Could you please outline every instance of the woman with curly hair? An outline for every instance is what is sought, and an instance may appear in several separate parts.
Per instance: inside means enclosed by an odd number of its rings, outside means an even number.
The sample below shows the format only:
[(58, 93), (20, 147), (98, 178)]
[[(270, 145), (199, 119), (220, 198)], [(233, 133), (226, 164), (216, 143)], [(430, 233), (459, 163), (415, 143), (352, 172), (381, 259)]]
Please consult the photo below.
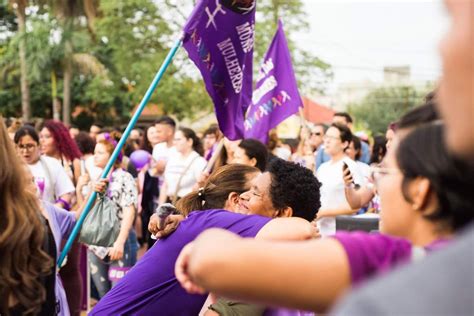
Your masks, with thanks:
[(68, 129), (63, 123), (53, 120), (47, 120), (40, 132), (40, 138), (41, 150), (44, 155), (55, 158), (59, 160), (73, 182), (76, 183), (80, 175), (80, 163), (81, 153), (74, 140), (70, 136)]
[[(57, 159), (60, 163), (70, 179), (76, 184), (81, 174), (81, 167), (80, 165), (81, 153), (76, 143), (71, 137), (67, 128), (63, 123), (53, 120), (47, 120), (39, 134), (40, 138), (41, 151), (45, 156)], [(69, 305), (72, 315), (79, 315), (82, 298), (82, 279), (79, 268), (80, 254), (81, 249), (78, 242), (74, 242), (68, 257), (67, 263), (60, 271), (66, 290)], [(68, 210), (72, 208), (67, 201), (60, 200), (56, 202), (63, 203), (63, 208)], [(74, 198), (71, 204), (74, 204)]]
[(34, 193), (27, 190), (18, 190), (28, 186), (28, 178), (20, 161), (3, 123), (3, 119), (0, 116), (0, 266), (0, 315), (17, 315), (50, 314), (55, 311), (54, 286), (52, 293), (45, 290), (45, 283), (41, 280), (47, 280), (54, 283), (54, 262), (42, 248), (46, 239), (50, 237), (40, 216), (37, 198)]

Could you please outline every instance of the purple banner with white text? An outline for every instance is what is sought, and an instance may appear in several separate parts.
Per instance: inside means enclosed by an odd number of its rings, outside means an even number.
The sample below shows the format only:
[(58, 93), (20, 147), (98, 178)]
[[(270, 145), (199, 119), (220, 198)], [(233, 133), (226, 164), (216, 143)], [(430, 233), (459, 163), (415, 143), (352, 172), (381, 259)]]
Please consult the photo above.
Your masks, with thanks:
[(268, 132), (284, 120), (298, 111), (299, 107), (303, 105), (301, 98), (299, 94), (297, 84), (292, 65), (291, 58), (281, 21), (279, 21), (277, 31), (267, 52), (258, 75), (256, 87), (253, 93), (251, 106), (248, 109), (244, 124), (245, 134), (245, 138), (254, 138), (266, 143), (268, 138)]
[(185, 35), (183, 46), (188, 53), (189, 57), (196, 65), (200, 71), (210, 96), (213, 101), (219, 126), (226, 137), (232, 140), (244, 138), (244, 117), (246, 109), (251, 102), (252, 92), (252, 70), (256, 0), (199, 0), (184, 29)]

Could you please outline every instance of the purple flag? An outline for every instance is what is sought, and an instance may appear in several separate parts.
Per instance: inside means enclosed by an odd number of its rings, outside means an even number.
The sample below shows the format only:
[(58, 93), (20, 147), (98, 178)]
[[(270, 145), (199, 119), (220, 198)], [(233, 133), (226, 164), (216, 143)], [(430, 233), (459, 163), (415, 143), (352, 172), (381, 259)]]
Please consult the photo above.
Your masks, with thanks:
[(183, 44), (190, 58), (200, 70), (208, 92), (213, 101), (219, 126), (226, 137), (232, 140), (241, 139), (244, 135), (244, 113), (251, 102), (252, 92), (252, 73), (255, 15), (256, 0), (200, 0), (184, 28), (185, 36)]
[(252, 103), (248, 110), (244, 124), (245, 132), (245, 138), (254, 138), (266, 143), (269, 131), (285, 119), (298, 111), (299, 107), (303, 104), (299, 94), (288, 47), (281, 21), (279, 21), (277, 31), (266, 54), (257, 79), (256, 90), (253, 92)]

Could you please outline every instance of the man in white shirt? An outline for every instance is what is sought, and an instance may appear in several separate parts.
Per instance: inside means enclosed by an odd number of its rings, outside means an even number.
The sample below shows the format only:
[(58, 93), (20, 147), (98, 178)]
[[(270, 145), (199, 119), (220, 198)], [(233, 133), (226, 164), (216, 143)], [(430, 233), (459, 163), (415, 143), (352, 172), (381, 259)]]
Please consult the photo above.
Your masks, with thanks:
[(353, 176), (355, 184), (362, 184), (362, 177), (355, 162), (346, 155), (345, 151), (349, 146), (352, 139), (352, 134), (349, 128), (343, 124), (333, 123), (326, 132), (324, 139), (324, 152), (330, 156), (330, 160), (322, 164), (317, 171), (317, 177), (322, 185), (320, 190), (321, 194), (321, 208), (317, 215), (317, 221), (320, 232), (323, 237), (334, 234), (336, 231), (335, 217), (338, 215), (346, 215), (355, 213), (358, 210), (352, 210), (347, 201), (344, 193), (343, 170), (344, 163), (349, 168)]
[[(157, 137), (160, 142), (154, 146), (152, 156), (154, 160), (154, 164), (152, 170), (152, 175), (162, 177), (170, 154), (174, 151), (173, 142), (176, 125), (176, 123), (171, 117), (167, 116), (162, 116), (155, 121), (155, 128), (157, 133)], [(162, 183), (162, 180), (159, 182)]]

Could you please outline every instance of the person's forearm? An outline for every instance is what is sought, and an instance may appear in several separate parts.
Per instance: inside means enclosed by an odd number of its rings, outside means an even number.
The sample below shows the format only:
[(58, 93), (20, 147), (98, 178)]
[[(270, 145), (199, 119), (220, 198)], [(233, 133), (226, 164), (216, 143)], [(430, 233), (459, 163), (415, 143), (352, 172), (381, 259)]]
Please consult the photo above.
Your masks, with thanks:
[(160, 205), (166, 202), (167, 198), (167, 184), (165, 181), (160, 189), (159, 197), (158, 202)]
[(124, 245), (128, 237), (131, 227), (132, 227), (135, 214), (135, 208), (132, 204), (130, 206), (123, 209), (123, 217), (121, 223), (120, 232), (116, 242), (118, 242)]
[(290, 218), (277, 218), (272, 220), (265, 225), (258, 233), (255, 238), (259, 239), (274, 240), (307, 240), (314, 237), (313, 229), (314, 230), (313, 226), (307, 221), (301, 218), (292, 217)]
[[(190, 257), (188, 271), (194, 282), (208, 290), (220, 295), (271, 305), (276, 304), (287, 307), (320, 312), (325, 312), (350, 285), (350, 277), (349, 266), (345, 252), (342, 246), (335, 240), (329, 238), (324, 240), (297, 242), (272, 242), (260, 240), (253, 240), (237, 239), (231, 243), (227, 243), (213, 252)], [(198, 243), (193, 253), (196, 254), (200, 251)]]
[(362, 207), (360, 193), (360, 191), (356, 190), (351, 186), (346, 186), (345, 189), (345, 196), (348, 203), (352, 209), (358, 209)]
[(373, 191), (369, 188), (365, 186), (363, 186), (357, 190), (356, 189), (350, 186), (345, 188), (345, 193), (346, 199), (348, 203), (352, 209), (359, 209), (370, 202), (370, 201), (374, 196), (374, 195)]

